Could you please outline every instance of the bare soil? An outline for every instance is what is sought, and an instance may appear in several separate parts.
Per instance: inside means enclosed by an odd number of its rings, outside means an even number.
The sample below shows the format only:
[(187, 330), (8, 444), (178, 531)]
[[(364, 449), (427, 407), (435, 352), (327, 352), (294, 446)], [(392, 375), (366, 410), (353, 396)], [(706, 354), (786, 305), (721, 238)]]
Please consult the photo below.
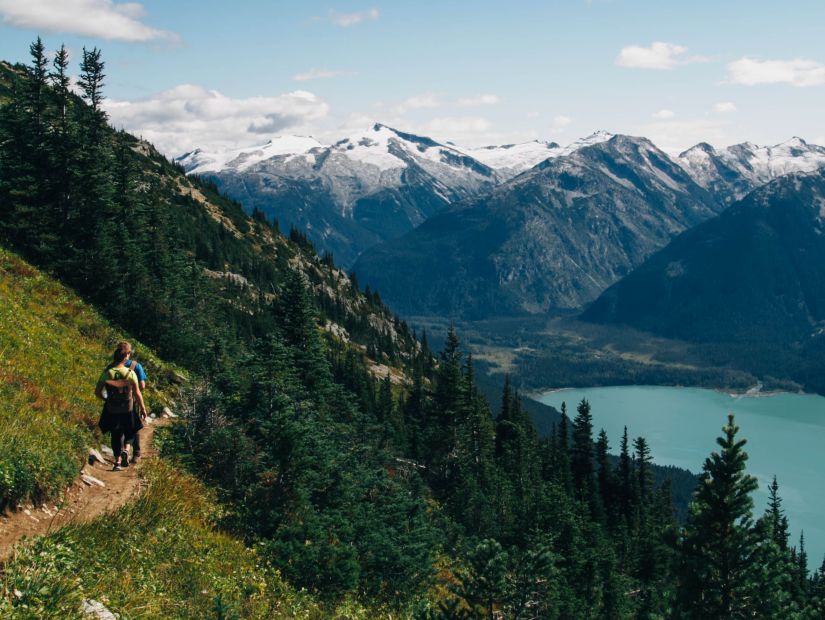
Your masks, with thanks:
[[(4, 561), (13, 555), (16, 544), (25, 538), (31, 538), (55, 531), (68, 524), (87, 522), (105, 513), (113, 511), (137, 497), (142, 489), (143, 483), (140, 473), (144, 461), (156, 457), (156, 451), (151, 443), (155, 428), (164, 424), (165, 420), (153, 419), (141, 432), (141, 457), (138, 462), (120, 471), (112, 471), (112, 457), (103, 456), (108, 462), (102, 463), (86, 464), (60, 500), (50, 501), (40, 506), (26, 505), (0, 516), (0, 561)], [(95, 479), (104, 485), (97, 484)]]

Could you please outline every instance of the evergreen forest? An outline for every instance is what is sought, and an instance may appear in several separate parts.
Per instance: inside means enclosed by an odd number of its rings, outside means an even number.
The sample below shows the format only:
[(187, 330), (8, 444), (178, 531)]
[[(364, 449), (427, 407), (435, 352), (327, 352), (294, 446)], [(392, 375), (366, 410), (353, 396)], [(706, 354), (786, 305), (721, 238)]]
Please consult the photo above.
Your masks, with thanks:
[[(100, 49), (83, 49), (76, 88), (71, 83), (67, 49), (48, 53), (40, 39), (31, 44), (29, 65), (0, 64), (0, 244), (67, 285), (114, 324), (190, 374), (175, 399), (180, 419), (157, 438), (166, 462), (199, 478), (210, 490), (219, 508), (212, 517), (219, 530), (239, 540), (292, 587), (305, 590), (322, 605), (353, 597), (373, 611), (372, 617), (557, 619), (576, 618), (825, 618), (825, 564), (809, 563), (803, 540), (791, 541), (779, 484), (774, 478), (767, 512), (755, 515), (752, 494), (758, 483), (748, 473), (745, 434), (732, 417), (720, 421), (721, 433), (703, 467), (687, 511), (678, 513), (668, 480), (655, 480), (650, 448), (644, 437), (609, 437), (594, 427), (589, 402), (571, 403), (547, 434), (540, 437), (509, 379), (492, 407), (481, 393), (473, 359), (452, 329), (440, 353), (381, 302), (380, 291), (361, 290), (357, 280), (335, 267), (333, 256), (319, 257), (301, 230), (283, 232), (260, 213), (249, 215), (209, 184), (187, 176), (146, 142), (109, 126), (104, 109), (106, 65)], [(216, 602), (212, 618), (241, 618), (247, 613)], [(21, 599), (9, 596), (6, 609), (27, 618)], [(8, 496), (0, 501), (10, 507), (29, 497)]]

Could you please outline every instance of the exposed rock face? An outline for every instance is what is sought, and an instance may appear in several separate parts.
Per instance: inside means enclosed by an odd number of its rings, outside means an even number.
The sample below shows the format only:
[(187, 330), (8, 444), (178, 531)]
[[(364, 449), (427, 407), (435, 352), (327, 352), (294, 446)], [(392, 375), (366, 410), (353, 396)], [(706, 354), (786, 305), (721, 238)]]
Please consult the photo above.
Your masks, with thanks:
[(354, 266), (360, 280), (380, 290), (383, 298), (401, 313), (474, 317), (541, 312), (554, 308), (577, 308), (591, 301), (679, 233), (717, 214), (722, 208), (705, 189), (698, 186), (683, 169), (646, 139), (615, 135), (608, 140), (581, 148), (566, 156), (549, 159), (477, 199), (447, 209), (404, 237), (366, 251)]

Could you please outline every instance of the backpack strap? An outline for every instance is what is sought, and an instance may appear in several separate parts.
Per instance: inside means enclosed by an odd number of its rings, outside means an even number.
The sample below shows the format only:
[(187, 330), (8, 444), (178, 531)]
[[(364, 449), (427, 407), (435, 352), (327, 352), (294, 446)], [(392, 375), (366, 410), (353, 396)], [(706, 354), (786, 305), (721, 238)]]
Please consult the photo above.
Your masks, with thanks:
[[(128, 381), (130, 373), (134, 372), (134, 370), (128, 367), (124, 366), (123, 368), (125, 369), (126, 373), (119, 379), (109, 379), (112, 381)], [(113, 370), (117, 369), (117, 366), (110, 366), (109, 370)], [(135, 373), (135, 374), (137, 378), (137, 374)]]

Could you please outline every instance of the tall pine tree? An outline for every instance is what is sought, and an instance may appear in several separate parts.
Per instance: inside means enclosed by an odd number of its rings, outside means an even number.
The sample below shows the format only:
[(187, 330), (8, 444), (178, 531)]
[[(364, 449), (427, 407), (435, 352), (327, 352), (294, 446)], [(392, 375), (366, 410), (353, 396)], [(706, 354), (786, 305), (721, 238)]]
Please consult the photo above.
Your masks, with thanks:
[(714, 453), (705, 461), (699, 484), (691, 504), (682, 545), (682, 563), (678, 588), (680, 609), (683, 617), (700, 619), (715, 618), (721, 619), (750, 617), (757, 612), (753, 605), (752, 594), (757, 585), (753, 562), (754, 538), (752, 532), (752, 493), (758, 486), (756, 479), (745, 472), (745, 465), (748, 457), (744, 450), (746, 440), (737, 438), (738, 429), (731, 414), (721, 436), (717, 440), (720, 450)]

